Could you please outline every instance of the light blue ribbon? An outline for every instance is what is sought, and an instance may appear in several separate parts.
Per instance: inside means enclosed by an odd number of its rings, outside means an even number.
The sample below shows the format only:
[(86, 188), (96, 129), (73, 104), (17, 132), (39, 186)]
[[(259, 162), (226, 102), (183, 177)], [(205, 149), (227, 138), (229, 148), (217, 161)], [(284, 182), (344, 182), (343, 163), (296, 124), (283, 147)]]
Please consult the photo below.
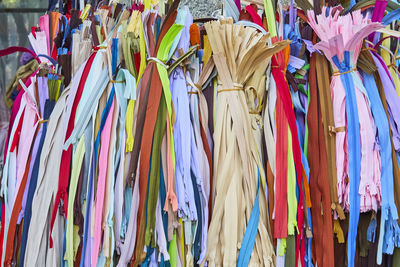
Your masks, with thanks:
[(360, 182), (361, 156), (361, 152), (360, 133), (358, 111), (356, 99), (355, 89), (352, 72), (348, 72), (354, 67), (350, 63), (350, 51), (344, 51), (344, 58), (343, 62), (340, 62), (336, 54), (332, 59), (333, 61), (341, 73), (340, 77), (345, 90), (346, 100), (346, 111), (348, 135), (349, 174), (350, 192), (350, 213), (348, 239), (347, 245), (348, 249), (347, 258), (349, 267), (353, 267), (354, 265), (357, 237), (357, 232), (360, 213), (360, 197), (358, 190)]
[[(388, 120), (377, 89), (375, 81), (373, 76), (362, 72), (362, 75), (367, 93), (370, 100), (371, 108), (375, 123), (377, 128), (380, 150), (379, 149), (381, 160), (381, 193), (382, 199), (381, 218), (379, 239), (378, 244), (377, 261), (378, 265), (382, 263), (382, 250), (389, 254), (393, 254), (393, 241), (394, 235), (398, 226), (396, 221), (398, 217), (394, 199), (393, 169), (392, 148), (390, 140), (390, 132)], [(373, 242), (375, 235), (373, 221), (368, 229), (367, 233), (367, 237), (370, 242)]]
[(397, 20), (400, 18), (400, 9), (397, 9), (393, 11), (384, 16), (381, 23), (383, 25), (387, 25), (391, 23), (392, 21)]
[(246, 228), (245, 234), (243, 238), (242, 244), (239, 252), (237, 264), (237, 267), (248, 266), (252, 252), (254, 247), (259, 221), (260, 214), (259, 205), (259, 196), (260, 178), (260, 174), (258, 169), (258, 173), (257, 194), (254, 203), (253, 207), (248, 224)]

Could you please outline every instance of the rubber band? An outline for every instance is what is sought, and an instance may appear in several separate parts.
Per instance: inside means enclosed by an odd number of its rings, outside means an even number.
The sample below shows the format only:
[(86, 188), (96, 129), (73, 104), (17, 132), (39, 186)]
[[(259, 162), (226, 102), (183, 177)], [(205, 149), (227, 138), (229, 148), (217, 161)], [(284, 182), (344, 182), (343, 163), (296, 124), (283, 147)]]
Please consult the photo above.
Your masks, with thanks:
[[(197, 89), (197, 90), (200, 89), (196, 86), (195, 85), (195, 84), (190, 83), (186, 83), (186, 86), (190, 86)], [(191, 94), (199, 94), (199, 91), (189, 91), (186, 93)]]
[(337, 71), (332, 74), (332, 76), (339, 76), (345, 74), (350, 73), (354, 71), (357, 71), (357, 69), (355, 68), (352, 69), (348, 71), (342, 72)]
[(148, 62), (153, 62), (158, 63), (165, 67), (166, 68), (170, 67), (165, 63), (159, 59), (155, 57), (149, 57), (147, 58)]
[(236, 82), (233, 83), (235, 89), (236, 88), (243, 89), (243, 85), (238, 83), (234, 83)]
[(94, 49), (94, 52), (98, 52), (98, 50), (103, 49), (107, 49), (107, 46), (95, 46), (91, 47)]
[(285, 76), (286, 72), (286, 71), (280, 67), (278, 66), (271, 66), (271, 69), (277, 69), (281, 71), (284, 75), (285, 81), (286, 79), (286, 74)]
[(361, 50), (364, 51), (368, 51), (366, 50), (372, 51), (377, 53), (377, 50), (371, 47), (365, 47)]
[(242, 91), (242, 89), (237, 89), (233, 88), (235, 89), (221, 89), (216, 92), (220, 93), (223, 92), (238, 91)]
[(236, 87), (238, 88), (225, 89), (221, 89), (216, 92), (218, 93), (224, 92), (239, 91), (243, 91), (243, 88), (242, 88)]
[(345, 126), (337, 127), (332, 126), (328, 126), (329, 133), (332, 137), (332, 134), (335, 134), (339, 132), (345, 132), (346, 128)]
[[(224, 92), (237, 91), (242, 91), (243, 89), (243, 85), (239, 83), (233, 82), (233, 88), (227, 89), (221, 89), (216, 92), (219, 93)], [(218, 85), (223, 85), (220, 83), (218, 83)]]
[(198, 90), (202, 90), (202, 86), (196, 83), (194, 83), (194, 85)]

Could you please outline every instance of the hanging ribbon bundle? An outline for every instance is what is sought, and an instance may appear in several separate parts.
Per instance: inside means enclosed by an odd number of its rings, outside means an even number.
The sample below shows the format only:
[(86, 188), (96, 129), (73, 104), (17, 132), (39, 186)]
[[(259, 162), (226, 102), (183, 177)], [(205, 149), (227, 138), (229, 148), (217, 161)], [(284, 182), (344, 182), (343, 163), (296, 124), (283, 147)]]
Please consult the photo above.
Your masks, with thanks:
[(42, 16), (29, 34), (30, 48), (12, 47), (0, 50), (0, 56), (23, 51), (19, 67), (5, 94), (6, 105), (11, 109), (7, 135), (1, 137), (2, 150), (0, 252), (1, 266), (329, 266), (400, 266), (400, 72), (398, 67), (400, 6), (393, 2), (377, 0), (373, 9), (370, 1), (328, 2), (294, 0), (289, 3), (251, 0), (226, 0), (222, 18), (195, 19), (188, 8), (177, 1), (145, 1), (133, 3), (123, 1), (49, 1), (49, 13)]
[[(208, 239), (208, 260), (211, 265), (234, 265), (237, 257), (238, 264), (245, 266), (249, 264), (260, 265), (271, 265), (273, 253), (270, 238), (267, 233), (266, 204), (264, 200), (260, 200), (260, 195), (265, 195), (265, 175), (257, 145), (261, 142), (253, 135), (252, 127), (256, 126), (249, 113), (254, 103), (249, 108), (247, 104), (250, 99), (246, 99), (247, 82), (255, 73), (255, 69), (264, 61), (278, 51), (287, 46), (287, 41), (280, 42), (270, 47), (266, 45), (268, 35), (264, 35), (249, 27), (232, 25), (232, 20), (217, 22), (210, 22), (205, 25), (213, 53), (213, 59), (218, 71), (217, 101), (214, 138), (214, 178), (215, 188), (213, 192), (214, 206), (208, 235), (216, 237)], [(254, 255), (252, 261), (250, 257), (254, 245), (260, 254)], [(224, 249), (218, 253), (219, 247)], [(236, 257), (238, 246), (240, 250)], [(263, 71), (267, 68), (264, 64)], [(215, 255), (220, 255), (220, 259)], [(236, 245), (241, 242), (240, 246)]]
[[(348, 242), (348, 263), (353, 266), (356, 247), (357, 226), (360, 212), (372, 210), (376, 211), (381, 202), (380, 191), (380, 156), (375, 144), (376, 131), (368, 101), (368, 97), (355, 65), (364, 38), (381, 27), (379, 23), (373, 23), (362, 16), (360, 11), (355, 11), (350, 15), (336, 17), (340, 9), (330, 10), (328, 14), (326, 8), (322, 8), (322, 15), (317, 15), (315, 20), (313, 11), (308, 12), (310, 25), (322, 41), (314, 46), (322, 51), (331, 62), (334, 70), (332, 75), (331, 88), (336, 134), (336, 152), (337, 176), (339, 203), (344, 210), (350, 211)], [(347, 127), (344, 131), (338, 130), (345, 127), (347, 119)], [(343, 105), (345, 105), (345, 113), (343, 113)]]

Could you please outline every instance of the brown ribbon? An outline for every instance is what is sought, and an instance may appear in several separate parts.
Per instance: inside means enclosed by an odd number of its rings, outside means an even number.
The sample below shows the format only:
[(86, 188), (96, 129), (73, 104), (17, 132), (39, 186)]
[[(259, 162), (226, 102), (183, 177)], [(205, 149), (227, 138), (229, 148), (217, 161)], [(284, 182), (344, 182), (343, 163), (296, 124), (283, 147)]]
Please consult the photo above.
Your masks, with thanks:
[[(332, 209), (335, 209), (338, 215), (341, 220), (345, 218), (344, 212), (338, 202), (337, 187), (336, 160), (336, 154), (335, 135), (331, 133), (332, 128), (330, 126), (334, 125), (333, 112), (332, 102), (330, 94), (330, 89), (329, 72), (327, 62), (325, 58), (321, 55), (315, 52), (316, 62), (316, 71), (319, 97), (320, 101), (320, 109), (322, 117), (322, 123), (323, 127), (326, 150), (327, 155), (328, 171), (330, 187), (331, 205)], [(342, 127), (338, 127), (335, 132), (343, 130)]]
[[(329, 182), (328, 164), (322, 124), (321, 108), (318, 102), (318, 90), (316, 78), (316, 65), (317, 53), (313, 53), (310, 60), (309, 83), (309, 106), (307, 116), (307, 121), (309, 132), (309, 150), (308, 154), (309, 164), (311, 170), (310, 175), (310, 189), (312, 197), (311, 200), (312, 204), (311, 211), (313, 226), (313, 251), (315, 251), (316, 261), (319, 266), (334, 266), (333, 231)], [(321, 212), (322, 205), (322, 214)]]

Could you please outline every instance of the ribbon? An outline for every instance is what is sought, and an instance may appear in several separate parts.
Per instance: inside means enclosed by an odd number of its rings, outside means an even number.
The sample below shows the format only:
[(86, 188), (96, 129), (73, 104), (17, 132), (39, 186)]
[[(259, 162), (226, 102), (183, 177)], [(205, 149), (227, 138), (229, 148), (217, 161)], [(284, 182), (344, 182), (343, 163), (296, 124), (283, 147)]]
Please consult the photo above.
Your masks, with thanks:
[(249, 220), (243, 239), (241, 247), (239, 253), (237, 262), (237, 266), (248, 266), (250, 260), (251, 254), (253, 250), (257, 233), (258, 226), (260, 214), (259, 201), (260, 176), (259, 170), (258, 169), (257, 182), (257, 193)]
[(16, 52), (26, 52), (32, 55), (34, 59), (38, 61), (39, 64), (41, 64), (41, 62), (37, 55), (31, 50), (24, 47), (14, 46), (12, 46), (5, 49), (1, 50), (0, 51), (0, 57), (6, 56), (12, 54)]
[(346, 96), (346, 113), (348, 132), (349, 173), (350, 193), (350, 215), (348, 239), (348, 253), (347, 257), (349, 266), (354, 266), (355, 253), (356, 249), (356, 241), (359, 217), (360, 215), (360, 195), (358, 194), (358, 190), (360, 182), (361, 154), (361, 149), (360, 132), (357, 106), (354, 82), (353, 81), (352, 73), (347, 71), (351, 70), (350, 59), (350, 51), (345, 51), (343, 56), (344, 58), (343, 62), (340, 62), (337, 55), (333, 56), (332, 60), (338, 68), (341, 73), (340, 77), (344, 87)]

